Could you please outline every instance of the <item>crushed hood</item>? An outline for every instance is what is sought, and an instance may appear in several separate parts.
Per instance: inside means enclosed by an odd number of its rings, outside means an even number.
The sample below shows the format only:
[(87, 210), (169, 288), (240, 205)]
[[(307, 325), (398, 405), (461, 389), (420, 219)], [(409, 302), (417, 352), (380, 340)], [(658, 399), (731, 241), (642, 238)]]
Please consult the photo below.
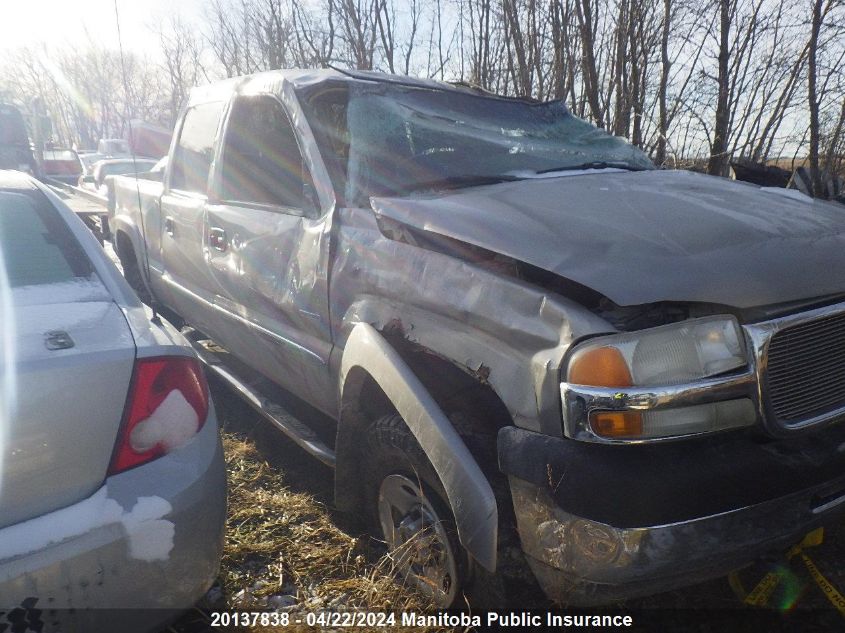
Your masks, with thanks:
[(371, 199), (375, 213), (432, 233), (443, 235), (499, 253), (555, 273), (597, 291), (621, 306), (666, 301), (716, 303), (741, 309), (809, 299), (845, 292), (845, 206), (812, 199), (792, 191), (762, 188), (754, 185), (682, 171), (621, 172), (606, 170), (584, 174), (522, 180), (422, 197)]

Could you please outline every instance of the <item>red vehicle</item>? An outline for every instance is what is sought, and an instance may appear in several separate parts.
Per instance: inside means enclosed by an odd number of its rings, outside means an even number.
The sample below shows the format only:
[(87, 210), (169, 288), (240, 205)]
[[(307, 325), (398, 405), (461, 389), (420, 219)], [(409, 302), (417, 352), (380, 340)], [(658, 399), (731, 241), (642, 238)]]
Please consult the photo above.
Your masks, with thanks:
[(54, 179), (63, 182), (75, 185), (78, 181), (83, 172), (83, 165), (77, 152), (71, 149), (45, 149), (43, 153), (42, 170), (45, 177)]

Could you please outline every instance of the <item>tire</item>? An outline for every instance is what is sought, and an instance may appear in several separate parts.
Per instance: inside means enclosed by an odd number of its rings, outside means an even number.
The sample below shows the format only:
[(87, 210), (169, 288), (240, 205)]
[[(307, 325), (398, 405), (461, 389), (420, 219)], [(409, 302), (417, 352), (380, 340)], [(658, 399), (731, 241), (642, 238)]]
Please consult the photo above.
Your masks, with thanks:
[[(444, 410), (478, 461), (480, 467), (490, 482), (497, 500), (498, 512), (498, 560), (496, 573), (491, 573), (475, 562), (459, 542), (453, 514), (445, 492), (431, 463), (400, 415), (394, 412), (377, 419), (367, 430), (366, 442), (367, 456), (362, 468), (368, 516), (372, 532), (389, 544), (389, 539), (380, 522), (378, 507), (380, 488), (386, 477), (394, 474), (406, 477), (425, 493), (430, 504), (444, 524), (456, 561), (456, 589), (452, 602), (446, 605), (434, 600), (440, 608), (472, 606), (477, 609), (500, 609), (515, 606), (546, 608), (548, 604), (524, 557), (517, 529), (508, 482), (496, 465), (495, 444), (482, 434), (476, 433), (482, 424), (473, 418), (484, 411), (478, 392), (470, 390), (444, 400)], [(430, 592), (421, 587), (423, 593), (430, 596)]]
[(398, 573), (406, 583), (428, 598), (439, 608), (460, 607), (463, 602), (463, 591), (469, 580), (469, 557), (459, 542), (452, 513), (444, 490), (432, 466), (400, 415), (393, 413), (376, 420), (368, 429), (366, 439), (370, 457), (364, 467), (366, 505), (372, 532), (385, 541)]
[(152, 298), (146, 284), (142, 273), (138, 265), (134, 250), (122, 244), (118, 248), (118, 254), (123, 270), (124, 277), (143, 303), (150, 305)]

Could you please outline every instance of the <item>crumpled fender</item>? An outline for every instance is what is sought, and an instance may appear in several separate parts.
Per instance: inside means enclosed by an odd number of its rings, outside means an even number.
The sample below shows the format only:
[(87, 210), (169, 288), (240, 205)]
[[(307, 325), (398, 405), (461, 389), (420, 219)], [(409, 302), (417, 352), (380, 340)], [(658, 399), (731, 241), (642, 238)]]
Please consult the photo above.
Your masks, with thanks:
[[(341, 402), (348, 383), (347, 378), (358, 369), (363, 370), (378, 384), (406, 423), (432, 464), (444, 488), (455, 517), (459, 539), (468, 552), (486, 569), (492, 572), (496, 569), (498, 514), (496, 500), (490, 484), (454, 427), (424, 386), (393, 347), (369, 324), (359, 323), (354, 326), (346, 343), (341, 363)], [(339, 454), (337, 480), (343, 476), (342, 458)]]

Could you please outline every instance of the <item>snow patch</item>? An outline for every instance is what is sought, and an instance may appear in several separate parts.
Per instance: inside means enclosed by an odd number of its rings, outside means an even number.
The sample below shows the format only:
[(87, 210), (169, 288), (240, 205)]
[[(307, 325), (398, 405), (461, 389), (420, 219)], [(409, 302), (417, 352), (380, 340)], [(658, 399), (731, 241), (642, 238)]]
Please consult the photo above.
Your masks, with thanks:
[(174, 543), (175, 527), (172, 522), (160, 518), (171, 512), (171, 505), (165, 500), (159, 497), (140, 497), (131, 512), (124, 515), (121, 520), (129, 537), (129, 553), (131, 558), (149, 562), (157, 560), (167, 560)]
[(158, 496), (140, 497), (131, 511), (125, 511), (117, 501), (108, 497), (106, 485), (90, 497), (76, 504), (0, 530), (0, 560), (22, 556), (85, 534), (99, 528), (118, 523), (122, 524), (127, 537), (130, 557), (143, 561), (166, 560), (173, 547), (175, 528), (173, 523), (162, 518), (172, 510), (170, 503)]
[(103, 284), (97, 277), (92, 275), (88, 278), (79, 278), (57, 283), (23, 286), (12, 288), (13, 305), (17, 306), (40, 305), (96, 301), (112, 301), (111, 297)]
[[(135, 343), (125, 318), (117, 305), (110, 300), (102, 302), (61, 303), (46, 305), (15, 306), (13, 313), (17, 326), (15, 333), (17, 349), (16, 362), (21, 363), (30, 360), (121, 349), (134, 351)], [(61, 350), (49, 350), (45, 344), (46, 334), (51, 331), (65, 331), (75, 343), (73, 348)]]
[(199, 424), (199, 419), (195, 410), (185, 398), (181, 391), (177, 389), (171, 391), (151, 415), (136, 425), (131, 434), (130, 443), (133, 449), (138, 452), (144, 452), (160, 444), (169, 452), (183, 446), (196, 434)]

